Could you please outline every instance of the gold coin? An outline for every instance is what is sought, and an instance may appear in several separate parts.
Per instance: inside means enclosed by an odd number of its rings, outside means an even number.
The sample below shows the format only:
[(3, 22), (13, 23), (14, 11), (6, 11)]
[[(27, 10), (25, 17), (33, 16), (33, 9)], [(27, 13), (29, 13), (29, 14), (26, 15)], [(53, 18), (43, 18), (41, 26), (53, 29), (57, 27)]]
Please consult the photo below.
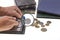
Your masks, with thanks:
[(35, 22), (39, 24), (40, 22), (41, 21), (37, 21)]
[(36, 23), (32, 24), (37, 28), (39, 28), (39, 25)]
[(37, 24), (35, 23), (31, 24), (34, 26)]
[(42, 32), (46, 32), (48, 30), (46, 28), (42, 28), (41, 30)]
[(37, 22), (36, 24), (35, 22), (34, 26), (38, 26)]
[(41, 27), (37, 25), (37, 26), (34, 27), (39, 28)]

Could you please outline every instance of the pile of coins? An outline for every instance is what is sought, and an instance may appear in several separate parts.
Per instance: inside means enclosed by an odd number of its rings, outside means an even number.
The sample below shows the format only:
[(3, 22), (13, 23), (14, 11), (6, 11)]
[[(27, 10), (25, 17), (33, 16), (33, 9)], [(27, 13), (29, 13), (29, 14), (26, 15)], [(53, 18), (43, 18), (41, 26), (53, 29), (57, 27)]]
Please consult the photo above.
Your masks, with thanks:
[(34, 23), (31, 25), (37, 28), (43, 27), (41, 29), (42, 32), (46, 32), (48, 30), (44, 27), (46, 26), (49, 26), (51, 23), (51, 21), (47, 21), (47, 22), (44, 26), (44, 23), (39, 21), (38, 19), (34, 19)]

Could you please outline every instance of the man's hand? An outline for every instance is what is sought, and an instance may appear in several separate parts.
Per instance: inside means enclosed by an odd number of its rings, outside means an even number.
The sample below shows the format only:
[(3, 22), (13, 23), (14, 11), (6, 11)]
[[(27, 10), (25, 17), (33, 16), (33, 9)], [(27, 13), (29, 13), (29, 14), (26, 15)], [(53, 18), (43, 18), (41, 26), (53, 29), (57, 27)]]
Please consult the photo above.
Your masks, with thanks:
[(0, 32), (9, 30), (13, 28), (14, 26), (18, 26), (18, 21), (17, 23), (16, 18), (8, 16), (4, 16), (0, 18)]
[(13, 6), (9, 7), (1, 7), (0, 10), (1, 8), (0, 12), (0, 16), (6, 16), (6, 15), (15, 17), (20, 18), (21, 18), (22, 14), (21, 10), (16, 6)]

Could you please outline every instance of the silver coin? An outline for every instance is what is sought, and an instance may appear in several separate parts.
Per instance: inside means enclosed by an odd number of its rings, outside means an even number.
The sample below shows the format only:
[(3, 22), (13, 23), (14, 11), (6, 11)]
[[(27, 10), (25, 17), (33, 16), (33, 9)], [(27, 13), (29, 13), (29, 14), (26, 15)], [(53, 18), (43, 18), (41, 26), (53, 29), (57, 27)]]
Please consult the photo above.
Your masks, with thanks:
[(41, 25), (41, 27), (45, 27), (45, 25)]
[(41, 25), (45, 24), (43, 22), (39, 22), (40, 26)]
[(31, 22), (32, 21), (28, 18), (26, 19), (25, 20), (25, 24), (30, 24)]

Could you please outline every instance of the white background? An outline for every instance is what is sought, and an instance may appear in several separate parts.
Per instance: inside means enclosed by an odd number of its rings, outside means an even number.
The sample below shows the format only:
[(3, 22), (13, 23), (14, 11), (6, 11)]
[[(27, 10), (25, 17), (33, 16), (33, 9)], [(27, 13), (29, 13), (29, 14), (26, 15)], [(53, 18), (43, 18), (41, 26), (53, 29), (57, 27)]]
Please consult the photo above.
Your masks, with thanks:
[[(48, 32), (41, 32), (40, 29), (42, 28), (37, 28), (33, 27), (29, 26), (31, 27), (26, 27), (25, 34), (21, 35), (22, 34), (0, 34), (0, 40), (60, 40), (60, 20), (58, 19), (48, 19), (38, 18), (39, 20), (45, 23), (46, 23), (46, 21), (50, 20), (52, 22), (50, 26), (47, 27), (46, 25), (47, 31)], [(14, 4), (12, 0), (11, 4), (13, 3)], [(7, 2), (8, 1), (4, 0), (5, 1)], [(35, 1), (39, 2), (37, 0)], [(1, 4), (1, 3), (0, 2), (0, 4)], [(5, 5), (5, 4), (4, 3), (4, 5)], [(7, 4), (6, 3), (6, 5), (7, 5)], [(11, 6), (12, 5), (10, 5), (10, 6)]]

